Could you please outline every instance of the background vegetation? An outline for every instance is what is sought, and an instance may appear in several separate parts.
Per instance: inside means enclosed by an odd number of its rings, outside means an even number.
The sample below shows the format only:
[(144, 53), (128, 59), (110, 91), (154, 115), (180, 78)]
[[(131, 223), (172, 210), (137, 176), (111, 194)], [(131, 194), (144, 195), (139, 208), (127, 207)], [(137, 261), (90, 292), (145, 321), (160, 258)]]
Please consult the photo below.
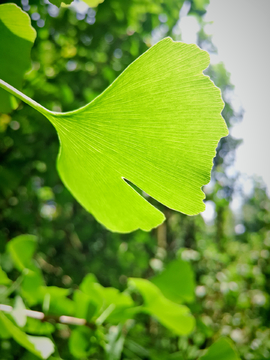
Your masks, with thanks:
[[(166, 214), (167, 222), (149, 233), (139, 231), (123, 235), (109, 232), (78, 204), (60, 181), (55, 165), (59, 141), (53, 127), (44, 117), (28, 106), (21, 103), (19, 109), (8, 115), (0, 114), (0, 193), (0, 265), (4, 272), (0, 274), (0, 303), (13, 305), (19, 294), (26, 306), (47, 313), (49, 321), (37, 326), (28, 319), (26, 326), (28, 333), (51, 336), (59, 349), (52, 359), (75, 359), (196, 359), (215, 341), (223, 335), (232, 339), (242, 359), (270, 359), (269, 298), (270, 202), (261, 183), (254, 181), (248, 195), (238, 186), (237, 175), (229, 175), (237, 142), (229, 136), (221, 141), (215, 161), (211, 183), (205, 188), (207, 199), (215, 209), (215, 218), (206, 224), (201, 216), (191, 217), (176, 213), (157, 204)], [(46, 2), (23, 0), (17, 4), (28, 12), (37, 31), (37, 37), (32, 53), (32, 68), (25, 77), (24, 92), (48, 108), (57, 111), (69, 111), (86, 104), (106, 88), (127, 66), (156, 41), (168, 35), (180, 41), (179, 14), (184, 1), (169, 0), (165, 1), (141, 0), (106, 0), (95, 9), (90, 8), (84, 13), (76, 12), (75, 8), (58, 8)], [(190, 264), (187, 271), (194, 272), (197, 295), (180, 299), (189, 306), (196, 320), (195, 330), (187, 336), (179, 336), (148, 315), (140, 313), (122, 327), (111, 320), (98, 329), (57, 324), (56, 315), (80, 315), (77, 309), (84, 306), (74, 300), (74, 294), (78, 289), (87, 274), (94, 274), (101, 285), (126, 290), (128, 277), (150, 278), (158, 274), (176, 259), (181, 259)], [(235, 112), (230, 102), (230, 94), (233, 89), (223, 64), (208, 67), (207, 73), (222, 90), (226, 102), (223, 115), (229, 127), (241, 119), (241, 114)], [(31, 263), (35, 276), (28, 281), (24, 270), (29, 264), (18, 265), (9, 244), (11, 239), (22, 234), (34, 234), (37, 238), (37, 249), (31, 261), (31, 245), (20, 252), (21, 257)], [(0, 331), (1, 359), (35, 359), (36, 357)], [(197, 44), (209, 51), (216, 51), (204, 31), (203, 15), (208, 1), (194, 0), (184, 4), (190, 7), (189, 14), (196, 16), (201, 27)], [(242, 200), (237, 213), (231, 211), (230, 203), (234, 193)], [(42, 284), (52, 288), (41, 295), (36, 289)], [(135, 292), (132, 299), (140, 305), (142, 298)], [(175, 288), (184, 286), (176, 277)], [(87, 320), (92, 319), (88, 309)]]

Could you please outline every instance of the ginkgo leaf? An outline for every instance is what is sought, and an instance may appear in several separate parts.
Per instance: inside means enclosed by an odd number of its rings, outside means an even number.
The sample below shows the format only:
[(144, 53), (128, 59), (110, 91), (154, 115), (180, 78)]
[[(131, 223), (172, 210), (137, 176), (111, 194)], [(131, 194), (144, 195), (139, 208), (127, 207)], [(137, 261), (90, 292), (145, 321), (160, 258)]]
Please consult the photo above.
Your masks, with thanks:
[(64, 113), (51, 112), (24, 95), (0, 81), (0, 84), (45, 115), (50, 120), (57, 130), (60, 142), (60, 150), (57, 163), (58, 170), (63, 182), (79, 202), (111, 231), (129, 232), (138, 228), (149, 230), (163, 222), (165, 216), (142, 197), (128, 182), (132, 183), (158, 201), (170, 208), (189, 215), (197, 214), (205, 209), (203, 201), (205, 196), (201, 187), (209, 182), (216, 147), (220, 138), (227, 135), (228, 131), (221, 113), (223, 106), (220, 91), (202, 71), (209, 65), (209, 54), (197, 46), (173, 41), (169, 38), (165, 38), (152, 47), (136, 60), (99, 96), (89, 104), (75, 111)]
[[(0, 6), (0, 64), (1, 62), (0, 71), (0, 78), (12, 85), (18, 89), (21, 89), (23, 77), (25, 73), (31, 66), (30, 52), (36, 36), (36, 32), (34, 28), (31, 27), (31, 22), (29, 16), (24, 12), (16, 4), (4, 4)], [(17, 100), (11, 95), (4, 90), (0, 88), (0, 113), (8, 113), (17, 107)]]

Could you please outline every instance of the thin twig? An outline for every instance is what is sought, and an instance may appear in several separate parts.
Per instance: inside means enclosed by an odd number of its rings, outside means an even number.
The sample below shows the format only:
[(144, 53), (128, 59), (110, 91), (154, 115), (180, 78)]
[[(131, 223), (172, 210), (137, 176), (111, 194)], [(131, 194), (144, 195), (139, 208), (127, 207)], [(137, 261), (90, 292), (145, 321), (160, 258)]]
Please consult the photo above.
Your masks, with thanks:
[[(87, 322), (85, 319), (62, 315), (63, 316), (46, 315), (42, 312), (25, 309), (21, 311), (23, 312), (25, 316), (40, 320), (43, 322), (49, 322), (53, 321), (53, 322), (71, 325), (75, 325), (80, 326), (84, 325), (92, 329), (96, 329), (96, 324)], [(0, 304), (0, 311), (7, 312), (5, 313), (10, 313), (13, 311), (13, 307), (8, 305)]]

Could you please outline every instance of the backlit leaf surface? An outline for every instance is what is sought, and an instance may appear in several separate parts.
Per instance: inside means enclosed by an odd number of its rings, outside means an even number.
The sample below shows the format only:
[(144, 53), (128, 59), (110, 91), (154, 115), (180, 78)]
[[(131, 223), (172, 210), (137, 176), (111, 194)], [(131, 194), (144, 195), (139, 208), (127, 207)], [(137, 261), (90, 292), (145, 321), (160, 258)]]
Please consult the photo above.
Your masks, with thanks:
[(97, 7), (100, 3), (104, 2), (104, 0), (83, 0), (85, 3), (91, 7)]
[(220, 113), (223, 107), (220, 91), (202, 71), (209, 65), (209, 54), (194, 45), (189, 45), (166, 38), (155, 45), (135, 61), (99, 96), (89, 104), (82, 108), (68, 113), (43, 112), (54, 125), (58, 133), (61, 145), (58, 161), (58, 169), (64, 183), (82, 205), (110, 230), (122, 232), (127, 232), (140, 228), (147, 231), (164, 221), (164, 215), (137, 193), (125, 180), (126, 179), (166, 206), (189, 215), (197, 214), (206, 208), (203, 202), (204, 196), (201, 187), (209, 182), (216, 147), (220, 138), (228, 133), (226, 125)]
[[(24, 12), (15, 4), (4, 4), (0, 6), (0, 64), (1, 62), (0, 71), (0, 79), (2, 79), (18, 89), (21, 89), (23, 77), (25, 73), (31, 66), (30, 52), (36, 36), (35, 28), (32, 28), (29, 16)], [(14, 97), (4, 90), (0, 88), (0, 113), (8, 113), (17, 107), (17, 101)]]
[(176, 42), (167, 37), (152, 47), (135, 61), (99, 96), (83, 108), (67, 113), (59, 113), (51, 112), (7, 84), (0, 81), (0, 85), (19, 97), (47, 117), (53, 124), (58, 132), (60, 143), (60, 150), (58, 158), (58, 170), (65, 185), (82, 205), (110, 230), (121, 232), (129, 232), (139, 228), (149, 230), (163, 222), (165, 216), (142, 197), (130, 184), (134, 185), (168, 207), (189, 215), (197, 214), (205, 209), (201, 187), (209, 182), (216, 147), (220, 138), (229, 134), (226, 125), (220, 113), (223, 107), (220, 91), (202, 71), (209, 65), (209, 54), (195, 45)]

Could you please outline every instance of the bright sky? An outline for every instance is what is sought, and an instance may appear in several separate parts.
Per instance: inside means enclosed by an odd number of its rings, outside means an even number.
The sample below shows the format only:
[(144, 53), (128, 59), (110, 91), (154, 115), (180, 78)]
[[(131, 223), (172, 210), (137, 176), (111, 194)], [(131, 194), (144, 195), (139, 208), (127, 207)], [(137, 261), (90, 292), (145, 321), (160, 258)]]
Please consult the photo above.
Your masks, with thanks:
[(270, 117), (269, 113), (270, 97), (270, 0), (211, 0), (205, 19), (214, 23), (208, 27), (209, 33), (213, 34), (213, 42), (218, 48), (219, 59), (224, 62), (226, 68), (231, 74), (231, 81), (235, 86), (235, 92), (239, 97), (245, 112), (242, 123), (234, 127), (232, 135), (238, 138), (242, 138), (244, 142), (237, 151), (237, 156), (235, 165), (236, 169), (249, 175), (255, 174), (261, 176), (268, 187), (268, 193), (270, 193), (270, 171), (269, 167), (270, 145)]

